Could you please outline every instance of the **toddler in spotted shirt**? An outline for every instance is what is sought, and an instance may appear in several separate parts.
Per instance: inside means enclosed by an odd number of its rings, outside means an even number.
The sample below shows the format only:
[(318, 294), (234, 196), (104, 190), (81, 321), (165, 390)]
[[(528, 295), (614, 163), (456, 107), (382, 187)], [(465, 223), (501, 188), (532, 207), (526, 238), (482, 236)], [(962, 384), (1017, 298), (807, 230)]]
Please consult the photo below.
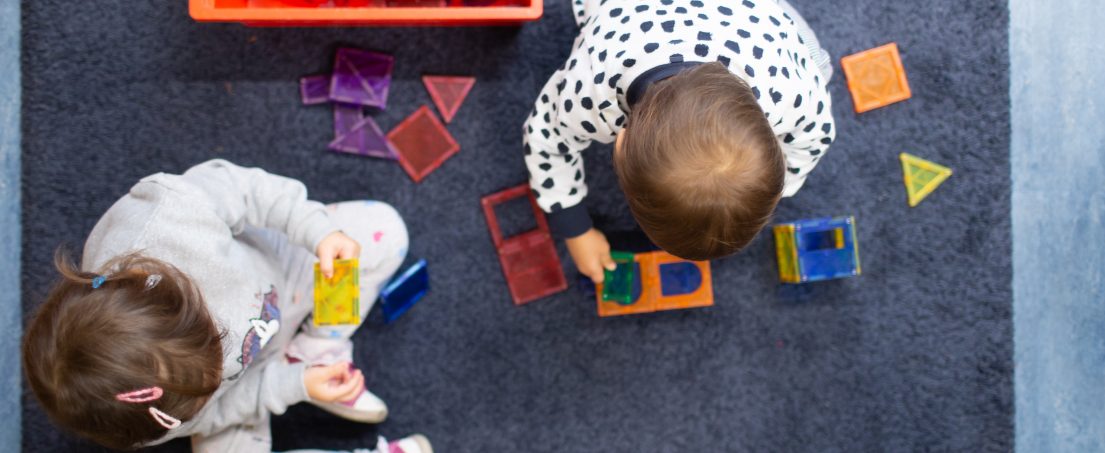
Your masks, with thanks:
[(827, 84), (833, 74), (828, 55), (806, 23), (786, 0), (665, 0), (645, 2), (624, 0), (574, 0), (573, 8), (580, 31), (568, 60), (546, 83), (524, 127), (524, 148), (531, 186), (555, 236), (564, 238), (579, 272), (601, 283), (604, 269), (615, 268), (605, 236), (594, 228), (583, 201), (587, 194), (581, 152), (593, 142), (614, 143), (613, 162), (621, 188), (640, 227), (656, 245), (681, 258), (700, 260), (722, 257), (740, 251), (767, 224), (780, 198), (794, 195), (836, 136)]

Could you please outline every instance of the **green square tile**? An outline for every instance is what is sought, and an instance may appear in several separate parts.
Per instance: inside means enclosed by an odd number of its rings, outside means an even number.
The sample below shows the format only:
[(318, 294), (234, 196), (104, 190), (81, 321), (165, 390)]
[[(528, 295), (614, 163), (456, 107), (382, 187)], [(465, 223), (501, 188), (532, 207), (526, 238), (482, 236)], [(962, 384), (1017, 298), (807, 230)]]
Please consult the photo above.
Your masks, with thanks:
[(628, 305), (632, 303), (632, 292), (634, 280), (634, 254), (626, 252), (621, 252), (615, 251), (611, 253), (613, 260), (618, 264), (614, 271), (604, 270), (604, 282), (602, 295), (603, 301), (612, 301), (624, 305)]

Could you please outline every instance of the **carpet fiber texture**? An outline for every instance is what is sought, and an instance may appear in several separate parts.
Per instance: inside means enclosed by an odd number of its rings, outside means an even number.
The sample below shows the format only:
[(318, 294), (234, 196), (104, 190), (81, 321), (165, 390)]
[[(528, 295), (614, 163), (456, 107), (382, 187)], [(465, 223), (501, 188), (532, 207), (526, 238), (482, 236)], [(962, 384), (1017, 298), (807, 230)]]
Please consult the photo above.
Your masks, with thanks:
[[(356, 337), (356, 358), (373, 390), (393, 409), (390, 419), (377, 428), (345, 423), (304, 404), (274, 420), (275, 448), (347, 448), (367, 445), (378, 431), (388, 437), (423, 431), (441, 452), (740, 451), (1009, 451), (1013, 437), (1007, 8), (1001, 0), (908, 2), (794, 0), (835, 60), (837, 73), (831, 85), (839, 138), (798, 195), (781, 203), (777, 221), (835, 215), (856, 215), (863, 276), (795, 287), (777, 284), (773, 240), (765, 233), (742, 254), (713, 262), (715, 307), (609, 319), (597, 318), (594, 302), (575, 289), (522, 307), (512, 305), (479, 205), (479, 197), (525, 180), (519, 128), (542, 84), (567, 55), (576, 30), (567, 0), (552, 0), (543, 19), (519, 28), (337, 29), (252, 29), (232, 24), (194, 24), (184, 2), (83, 2), (40, 0), (23, 3), (23, 308), (34, 310), (51, 279), (50, 259), (59, 243), (77, 250), (101, 213), (141, 177), (158, 171), (177, 172), (216, 156), (303, 180), (317, 200), (376, 199), (394, 204), (405, 217), (412, 237), (411, 257), (428, 259), (434, 290), (397, 323), (384, 326), (376, 312)], [(334, 50), (342, 44), (394, 53), (396, 62), (388, 109), (375, 115), (386, 131), (430, 99), (420, 81), (421, 74), (473, 74), (479, 80), (449, 128), (462, 150), (417, 185), (394, 163), (326, 152), (332, 121), (329, 109), (299, 105), (297, 77), (328, 70)], [(897, 41), (914, 97), (903, 103), (856, 116), (839, 67), (839, 56)], [(592, 213), (610, 230), (634, 226), (611, 169), (607, 147), (586, 153)], [(905, 151), (954, 168), (955, 175), (919, 206), (908, 208), (897, 155)], [(52, 426), (29, 394), (24, 396), (24, 448), (29, 451), (96, 451)], [(186, 451), (187, 442), (174, 442), (157, 451)]]

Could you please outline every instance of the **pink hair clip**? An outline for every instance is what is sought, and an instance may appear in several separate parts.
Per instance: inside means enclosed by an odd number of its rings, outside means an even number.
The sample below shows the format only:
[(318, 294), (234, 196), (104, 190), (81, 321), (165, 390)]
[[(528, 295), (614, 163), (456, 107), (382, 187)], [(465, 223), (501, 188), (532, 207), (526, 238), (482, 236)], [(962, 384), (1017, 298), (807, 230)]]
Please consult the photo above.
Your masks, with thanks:
[(163, 394), (163, 390), (159, 387), (152, 387), (148, 388), (117, 394), (116, 399), (123, 402), (134, 403), (141, 403), (158, 400)]
[[(131, 403), (144, 403), (159, 400), (163, 395), (163, 389), (159, 387), (156, 386), (117, 394), (116, 399), (122, 402)], [(149, 408), (149, 412), (156, 422), (165, 428), (171, 430), (181, 426), (181, 421), (159, 410), (151, 405)]]

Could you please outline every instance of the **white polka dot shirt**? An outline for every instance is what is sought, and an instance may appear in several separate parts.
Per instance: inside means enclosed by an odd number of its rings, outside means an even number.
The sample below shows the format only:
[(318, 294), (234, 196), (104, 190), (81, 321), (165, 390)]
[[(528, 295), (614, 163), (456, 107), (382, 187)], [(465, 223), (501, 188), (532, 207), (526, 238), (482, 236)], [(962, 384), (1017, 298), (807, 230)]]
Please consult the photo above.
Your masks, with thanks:
[(634, 79), (651, 69), (675, 63), (719, 61), (749, 84), (779, 140), (788, 163), (783, 196), (794, 195), (835, 137), (827, 84), (798, 33), (796, 24), (774, 0), (663, 0), (646, 2), (627, 0), (574, 0), (574, 10), (580, 30), (570, 57), (544, 86), (524, 127), (525, 160), (538, 203), (548, 214), (553, 233), (565, 238), (584, 233), (591, 225), (582, 202), (587, 194), (581, 153), (594, 141), (610, 144), (626, 121), (629, 110), (627, 94)]

